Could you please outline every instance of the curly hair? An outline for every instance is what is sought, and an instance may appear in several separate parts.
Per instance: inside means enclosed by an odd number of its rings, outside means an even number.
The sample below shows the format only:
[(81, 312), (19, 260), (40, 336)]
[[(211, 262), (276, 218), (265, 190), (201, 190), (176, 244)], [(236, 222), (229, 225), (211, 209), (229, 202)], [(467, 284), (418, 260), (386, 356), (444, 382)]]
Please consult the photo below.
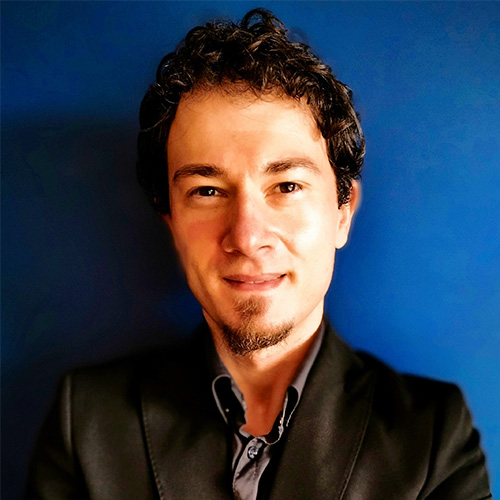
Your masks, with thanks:
[(157, 213), (166, 214), (170, 212), (166, 147), (170, 127), (182, 96), (195, 90), (235, 87), (239, 91), (253, 91), (257, 96), (277, 92), (298, 100), (304, 98), (310, 109), (318, 127), (327, 143), (329, 160), (336, 176), (338, 205), (341, 206), (349, 201), (352, 181), (360, 176), (365, 150), (365, 143), (357, 114), (353, 106), (351, 89), (334, 77), (330, 67), (324, 64), (306, 44), (293, 42), (288, 38), (286, 27), (270, 12), (264, 9), (254, 9), (247, 13), (239, 24), (217, 21), (193, 28), (175, 51), (166, 55), (157, 69), (156, 80), (149, 88), (141, 104), (138, 143), (137, 177)]

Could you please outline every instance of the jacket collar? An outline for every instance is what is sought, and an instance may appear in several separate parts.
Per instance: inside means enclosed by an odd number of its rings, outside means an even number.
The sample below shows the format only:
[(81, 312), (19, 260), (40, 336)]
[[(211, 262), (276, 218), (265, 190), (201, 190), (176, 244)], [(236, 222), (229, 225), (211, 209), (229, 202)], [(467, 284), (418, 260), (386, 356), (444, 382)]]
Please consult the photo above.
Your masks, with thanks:
[(159, 494), (160, 499), (179, 500), (193, 499), (222, 500), (231, 498), (228, 487), (231, 483), (226, 426), (220, 416), (211, 392), (210, 368), (205, 353), (203, 335), (209, 335), (208, 331), (201, 329), (188, 342), (167, 352), (152, 363), (142, 381), (141, 398), (143, 425), (148, 454)]
[(371, 412), (375, 376), (363, 366), (363, 362), (339, 338), (328, 326), (322, 348), (310, 373), (301, 402), (291, 423), (289, 433), (277, 469), (270, 496), (272, 500), (284, 499), (323, 498), (341, 499), (346, 489), (363, 441)]
[[(206, 327), (189, 342), (165, 356), (159, 356), (159, 362), (153, 363), (142, 383), (142, 411), (145, 439), (152, 469), (161, 499), (192, 499), (221, 500), (231, 498), (231, 438), (217, 408), (212, 394), (210, 370), (200, 336), (210, 335)], [(370, 415), (374, 376), (364, 368), (362, 361), (327, 327), (323, 345), (311, 370), (299, 405), (292, 420), (281, 457), (273, 458), (271, 465), (276, 471), (269, 496), (272, 500), (308, 498), (342, 498), (358, 455)]]

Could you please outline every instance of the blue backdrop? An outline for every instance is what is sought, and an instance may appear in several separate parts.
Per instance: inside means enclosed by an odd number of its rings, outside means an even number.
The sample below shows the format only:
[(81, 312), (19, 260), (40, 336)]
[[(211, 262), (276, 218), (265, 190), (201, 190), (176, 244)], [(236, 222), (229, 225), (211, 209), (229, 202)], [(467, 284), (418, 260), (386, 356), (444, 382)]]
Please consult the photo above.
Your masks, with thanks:
[(2, 203), (3, 491), (6, 499), (19, 497), (32, 444), (57, 379), (66, 368), (111, 357), (145, 346), (167, 341), (166, 325), (175, 325), (180, 336), (187, 335), (201, 316), (177, 269), (165, 228), (150, 208), (135, 181), (134, 169), (138, 106), (160, 60), (191, 27), (214, 17), (240, 18), (249, 9), (260, 5), (271, 9), (312, 46), (353, 90), (368, 144), (363, 186), (363, 202), (348, 246), (338, 254), (336, 274), (326, 305), (334, 324), (348, 342), (376, 354), (400, 370), (453, 381), (462, 387), (481, 433), (496, 493), (500, 494), (500, 206), (500, 3), (390, 2), (6, 2), (2, 2)]

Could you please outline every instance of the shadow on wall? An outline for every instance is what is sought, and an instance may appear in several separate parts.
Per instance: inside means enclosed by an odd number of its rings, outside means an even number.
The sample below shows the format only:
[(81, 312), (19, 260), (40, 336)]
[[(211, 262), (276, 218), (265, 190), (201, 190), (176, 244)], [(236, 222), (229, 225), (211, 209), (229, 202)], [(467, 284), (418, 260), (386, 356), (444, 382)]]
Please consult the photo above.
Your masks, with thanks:
[(15, 126), (4, 121), (2, 163), (4, 167), (2, 187), (3, 241), (2, 314), (3, 382), (3, 474), (10, 479), (3, 482), (4, 498), (19, 498), (23, 487), (25, 469), (39, 425), (61, 373), (72, 366), (90, 363), (171, 341), (188, 334), (201, 319), (199, 308), (184, 283), (166, 228), (150, 207), (135, 178), (135, 157), (136, 126), (93, 119), (37, 119), (18, 117)]

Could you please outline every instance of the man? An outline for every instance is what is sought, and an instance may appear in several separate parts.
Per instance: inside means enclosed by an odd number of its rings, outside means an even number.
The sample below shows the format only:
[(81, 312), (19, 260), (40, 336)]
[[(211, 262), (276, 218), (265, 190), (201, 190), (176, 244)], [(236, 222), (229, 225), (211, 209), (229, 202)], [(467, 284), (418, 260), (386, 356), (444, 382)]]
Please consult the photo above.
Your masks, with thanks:
[(219, 23), (193, 29), (179, 48), (161, 61), (156, 80), (142, 102), (138, 176), (152, 203), (170, 229), (191, 290), (201, 304), (206, 322), (192, 340), (174, 349), (73, 372), (64, 379), (57, 403), (43, 428), (31, 468), (27, 498), (160, 499), (478, 499), (491, 498), (483, 455), (460, 391), (454, 386), (414, 377), (402, 377), (371, 357), (353, 353), (331, 330), (323, 316), (324, 298), (331, 280), (336, 249), (344, 246), (360, 195), (358, 180), (364, 154), (364, 141), (348, 88), (305, 46), (290, 42), (281, 23), (266, 11), (258, 9), (247, 14), (239, 25)]

